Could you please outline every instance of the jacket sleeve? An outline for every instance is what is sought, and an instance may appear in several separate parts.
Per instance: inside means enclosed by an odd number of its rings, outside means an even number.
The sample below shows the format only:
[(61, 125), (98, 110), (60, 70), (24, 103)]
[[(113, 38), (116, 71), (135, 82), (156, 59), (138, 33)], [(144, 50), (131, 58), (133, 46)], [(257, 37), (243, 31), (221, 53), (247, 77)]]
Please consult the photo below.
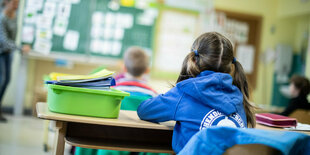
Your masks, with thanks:
[(5, 15), (1, 16), (0, 23), (0, 49), (1, 47), (0, 53), (4, 52), (5, 51), (12, 51), (17, 49), (19, 48), (15, 45), (15, 41), (9, 38), (8, 35), (6, 24), (7, 20), (6, 17), (3, 16)]
[(138, 108), (137, 112), (140, 119), (149, 121), (154, 122), (162, 122), (171, 120), (175, 120), (175, 115), (177, 107), (182, 97), (182, 93), (175, 87), (171, 89), (171, 90), (164, 94), (161, 94), (156, 97), (151, 98), (141, 103), (139, 107)]

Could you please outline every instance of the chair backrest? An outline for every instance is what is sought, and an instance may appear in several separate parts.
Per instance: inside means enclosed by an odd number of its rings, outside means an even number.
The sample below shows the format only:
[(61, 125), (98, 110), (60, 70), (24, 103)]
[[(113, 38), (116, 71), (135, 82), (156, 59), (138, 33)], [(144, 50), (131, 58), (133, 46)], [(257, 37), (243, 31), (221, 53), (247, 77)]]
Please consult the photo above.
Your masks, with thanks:
[(127, 110), (136, 111), (139, 105), (144, 101), (152, 97), (152, 96), (141, 93), (134, 92), (130, 92), (130, 96), (126, 97), (122, 100), (121, 106), (121, 110)]
[(223, 155), (257, 155), (281, 155), (282, 153), (278, 150), (268, 146), (260, 144), (247, 144), (243, 145), (235, 145), (232, 147), (226, 150), (226, 151)]
[(212, 127), (202, 130), (197, 133), (190, 139), (182, 150), (178, 153), (179, 155), (196, 154), (203, 152), (206, 154), (219, 155), (225, 154), (228, 155), (240, 154), (263, 155), (277, 154), (292, 155), (296, 154), (305, 155), (309, 155), (310, 153), (310, 136), (296, 132), (280, 131), (262, 130), (258, 129), (242, 128), (218, 127)]
[(298, 110), (295, 110), (292, 114), (291, 113), (289, 117), (296, 118), (299, 123), (301, 123), (310, 124), (310, 110), (296, 109)]

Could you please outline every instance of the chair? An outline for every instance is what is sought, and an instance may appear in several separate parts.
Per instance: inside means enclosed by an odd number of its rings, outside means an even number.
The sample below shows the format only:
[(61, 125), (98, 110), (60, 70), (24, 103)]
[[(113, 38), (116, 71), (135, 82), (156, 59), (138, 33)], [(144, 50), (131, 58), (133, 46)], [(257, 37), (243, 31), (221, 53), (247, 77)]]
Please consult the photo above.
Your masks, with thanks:
[(299, 123), (310, 124), (310, 110), (296, 109), (298, 110), (296, 110), (290, 115), (289, 116), (289, 117), (296, 118)]

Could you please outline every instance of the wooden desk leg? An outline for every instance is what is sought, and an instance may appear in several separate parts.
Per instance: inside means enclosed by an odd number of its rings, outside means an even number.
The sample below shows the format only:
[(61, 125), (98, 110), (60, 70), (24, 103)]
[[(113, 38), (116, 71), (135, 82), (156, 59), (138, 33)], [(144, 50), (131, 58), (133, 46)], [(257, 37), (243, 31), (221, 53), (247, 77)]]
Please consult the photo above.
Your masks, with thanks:
[(64, 153), (65, 141), (64, 139), (66, 132), (67, 123), (65, 122), (60, 121), (56, 121), (56, 127), (55, 125), (56, 130), (56, 133), (54, 141), (54, 148), (53, 155), (63, 155)]

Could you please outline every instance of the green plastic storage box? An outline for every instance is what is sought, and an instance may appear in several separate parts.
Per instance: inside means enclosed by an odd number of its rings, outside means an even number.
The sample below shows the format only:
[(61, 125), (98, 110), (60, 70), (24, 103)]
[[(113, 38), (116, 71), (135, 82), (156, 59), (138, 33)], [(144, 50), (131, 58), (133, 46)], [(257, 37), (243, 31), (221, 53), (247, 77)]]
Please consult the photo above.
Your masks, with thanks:
[(119, 114), (121, 102), (124, 97), (130, 95), (128, 93), (111, 88), (110, 90), (102, 90), (82, 88), (77, 87), (63, 86), (51, 84), (48, 84), (48, 91), (47, 102), (49, 110), (53, 112), (68, 114), (88, 116), (110, 118), (117, 118)]

